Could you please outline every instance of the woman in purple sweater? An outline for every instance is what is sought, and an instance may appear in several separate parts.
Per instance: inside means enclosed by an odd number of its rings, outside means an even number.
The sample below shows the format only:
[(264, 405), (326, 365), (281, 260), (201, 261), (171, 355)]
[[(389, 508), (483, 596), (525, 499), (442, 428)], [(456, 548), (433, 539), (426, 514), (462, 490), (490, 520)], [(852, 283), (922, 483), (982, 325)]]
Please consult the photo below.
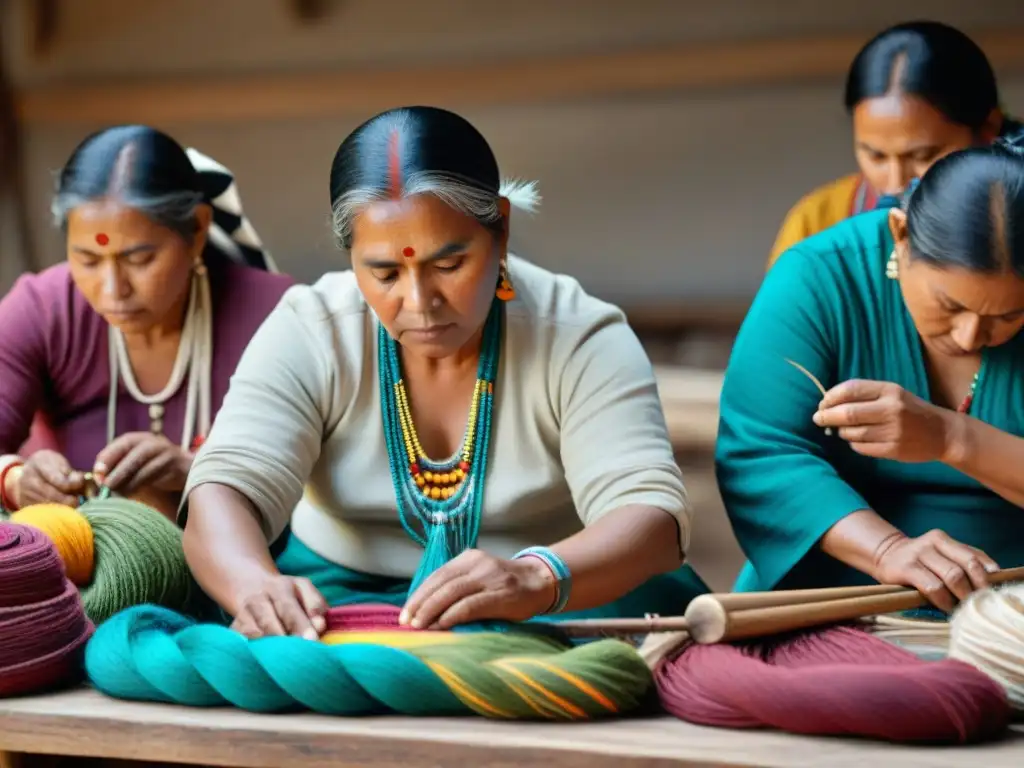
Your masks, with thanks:
[(42, 272), (23, 276), (0, 302), (0, 506), (9, 511), (42, 501), (75, 505), (88, 486), (87, 472), (115, 492), (145, 501), (173, 516), (195, 450), (207, 435), (244, 347), (293, 281), (278, 273), (243, 214), (231, 172), (192, 149), (186, 150), (165, 134), (144, 126), (118, 126), (90, 136), (74, 152), (59, 176), (53, 207), (54, 218), (66, 235), (68, 261)]

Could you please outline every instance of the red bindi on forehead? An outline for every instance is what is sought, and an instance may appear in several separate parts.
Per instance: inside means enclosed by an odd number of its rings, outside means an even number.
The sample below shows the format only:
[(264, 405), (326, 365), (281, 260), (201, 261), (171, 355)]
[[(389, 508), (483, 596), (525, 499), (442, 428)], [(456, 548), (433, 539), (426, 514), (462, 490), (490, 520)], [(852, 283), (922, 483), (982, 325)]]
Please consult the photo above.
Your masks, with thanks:
[(95, 236), (95, 242), (101, 246), (107, 246), (109, 242), (109, 236), (104, 233), (100, 233)]
[(415, 250), (411, 247), (408, 246), (402, 249), (402, 255), (407, 258), (411, 258), (415, 256)]

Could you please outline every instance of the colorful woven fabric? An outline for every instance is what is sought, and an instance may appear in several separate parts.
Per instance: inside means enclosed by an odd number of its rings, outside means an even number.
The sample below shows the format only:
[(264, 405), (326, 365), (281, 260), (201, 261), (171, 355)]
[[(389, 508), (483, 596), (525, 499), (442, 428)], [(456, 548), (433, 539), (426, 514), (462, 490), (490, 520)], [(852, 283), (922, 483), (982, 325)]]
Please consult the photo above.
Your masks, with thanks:
[[(502, 719), (581, 720), (619, 715), (637, 708), (653, 684), (650, 671), (632, 646), (610, 639), (571, 649), (555, 638), (516, 625), (468, 627), (452, 632), (411, 632), (389, 628), (378, 630), (330, 630), (320, 643), (293, 637), (270, 637), (251, 641), (226, 627), (199, 623), (157, 606), (141, 606), (121, 612), (99, 627), (86, 649), (86, 673), (97, 689), (121, 699), (168, 702), (192, 706), (233, 706), (252, 711), (271, 712), (306, 709), (325, 714), (477, 715)], [(340, 624), (329, 615), (329, 627)]]

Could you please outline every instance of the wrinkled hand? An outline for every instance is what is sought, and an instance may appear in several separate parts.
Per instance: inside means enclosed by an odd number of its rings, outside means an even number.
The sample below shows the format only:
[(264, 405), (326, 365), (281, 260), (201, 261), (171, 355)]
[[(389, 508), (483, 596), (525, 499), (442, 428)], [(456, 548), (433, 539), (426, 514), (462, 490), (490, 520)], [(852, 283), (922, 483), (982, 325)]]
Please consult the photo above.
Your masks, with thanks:
[(951, 613), (957, 600), (964, 600), (972, 591), (988, 587), (987, 573), (999, 570), (999, 566), (990, 557), (980, 550), (956, 541), (940, 530), (934, 530), (915, 538), (909, 538), (901, 534), (888, 540), (876, 555), (876, 580), (885, 584), (900, 584), (913, 587), (922, 593), (937, 607)]
[(131, 494), (143, 488), (152, 488), (165, 492), (181, 492), (184, 487), (193, 456), (161, 435), (144, 432), (126, 434), (114, 440), (97, 456), (93, 470), (96, 481), (123, 495)]
[(498, 620), (521, 621), (531, 618), (550, 608), (556, 598), (556, 580), (549, 568), (537, 558), (527, 557), (514, 560), (500, 559), (480, 550), (467, 550), (433, 573), (408, 599), (400, 617), (400, 623), (416, 628), (447, 629), (457, 625), (480, 620)]
[(853, 450), (865, 456), (891, 459), (909, 463), (939, 461), (946, 455), (950, 440), (951, 418), (955, 413), (929, 403), (893, 383), (867, 380), (849, 380), (829, 389), (812, 419), (817, 426), (838, 428), (839, 437), (847, 441)]
[(282, 575), (276, 575), (267, 579), (254, 590), (242, 596), (238, 602), (238, 609), (231, 628), (251, 639), (267, 636), (292, 635), (316, 641), (326, 628), (327, 602), (309, 579)]
[(80, 495), (84, 493), (86, 486), (85, 474), (74, 470), (64, 456), (56, 452), (48, 450), (40, 450), (32, 455), (24, 464), (14, 492), (14, 499), (21, 508), (40, 503), (54, 503), (77, 507)]

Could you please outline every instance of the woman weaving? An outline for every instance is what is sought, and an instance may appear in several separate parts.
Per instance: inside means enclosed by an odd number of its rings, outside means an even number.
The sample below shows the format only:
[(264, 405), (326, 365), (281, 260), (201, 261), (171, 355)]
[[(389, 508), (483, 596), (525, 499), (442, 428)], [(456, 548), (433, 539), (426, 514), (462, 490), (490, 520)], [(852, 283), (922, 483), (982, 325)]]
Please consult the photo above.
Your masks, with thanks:
[(1000, 109), (996, 78), (983, 50), (961, 31), (937, 22), (923, 21), (900, 24), (883, 31), (865, 45), (855, 58), (848, 73), (844, 103), (852, 118), (855, 159), (860, 170), (807, 194), (787, 215), (770, 254), (769, 267), (792, 245), (855, 214), (887, 206), (905, 190), (911, 179), (919, 178), (935, 160), (955, 150), (992, 143), (1000, 134), (1012, 133), (1019, 124), (1006, 118)]
[[(749, 561), (736, 584), (741, 591), (883, 582), (915, 586), (943, 610), (986, 582), (986, 570), (1024, 565), (1024, 408), (1024, 156), (1019, 145), (1002, 140), (995, 147), (966, 149), (939, 160), (910, 194), (905, 209), (866, 213), (816, 235), (791, 248), (768, 274), (739, 333), (724, 379), (716, 471), (727, 511)], [(827, 391), (823, 397), (798, 365), (814, 376)]]
[[(92, 135), (76, 149), (59, 176), (52, 212), (67, 241), (67, 262), (19, 280), (0, 304), (0, 501), (8, 511), (37, 502), (73, 504), (90, 490), (89, 473), (112, 491), (141, 499), (173, 516), (195, 449), (209, 431), (243, 347), (293, 281), (277, 273), (242, 211), (233, 178), (227, 169), (193, 150), (186, 151), (166, 135), (144, 126), (121, 126)], [(26, 446), (35, 416), (37, 428)]]
[[(704, 585), (681, 566), (691, 521), (649, 361), (620, 310), (586, 295), (576, 282), (507, 255), (511, 206), (532, 209), (537, 199), (531, 184), (501, 184), (495, 158), (485, 139), (464, 119), (442, 109), (415, 107), (385, 112), (362, 125), (340, 145), (331, 170), (330, 189), (336, 238), (351, 253), (352, 270), (327, 275), (314, 286), (293, 288), (261, 328), (241, 361), (217, 423), (192, 468), (186, 489), (185, 552), (198, 582), (246, 635), (317, 633), (327, 604), (382, 602), (404, 606), (404, 624), (443, 627), (480, 619), (525, 620), (542, 613), (594, 609), (609, 616), (679, 609)], [(275, 541), (283, 551), (273, 560), (269, 546)]]

